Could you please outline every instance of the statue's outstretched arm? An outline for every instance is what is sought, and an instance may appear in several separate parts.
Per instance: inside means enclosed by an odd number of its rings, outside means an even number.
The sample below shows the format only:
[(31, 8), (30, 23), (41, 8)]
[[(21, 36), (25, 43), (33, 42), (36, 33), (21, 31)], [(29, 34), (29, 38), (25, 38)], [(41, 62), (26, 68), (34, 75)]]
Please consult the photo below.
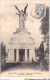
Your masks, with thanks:
[(19, 14), (20, 12), (19, 8), (15, 5), (13, 6), (18, 10)]
[(26, 14), (26, 10), (28, 6), (28, 3), (24, 9), (24, 14)]
[(21, 15), (17, 13), (15, 13), (18, 15)]

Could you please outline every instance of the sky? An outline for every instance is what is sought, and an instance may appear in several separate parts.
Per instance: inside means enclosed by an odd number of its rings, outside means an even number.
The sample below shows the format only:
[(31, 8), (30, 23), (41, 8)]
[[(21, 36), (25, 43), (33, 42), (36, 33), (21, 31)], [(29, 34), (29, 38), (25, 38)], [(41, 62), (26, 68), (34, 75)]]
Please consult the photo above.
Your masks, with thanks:
[(18, 1), (1, 1), (1, 16), (0, 14), (1, 20), (1, 43), (2, 41), (6, 44), (8, 44), (8, 42), (9, 42), (11, 37), (13, 36), (13, 31), (14, 33), (19, 26), (19, 17), (20, 16), (16, 15), (16, 11), (17, 13), (19, 12), (15, 9), (14, 5), (17, 5), (20, 10), (23, 9), (24, 9), (24, 8), (28, 2), (28, 6), (27, 11), (28, 15), (26, 20), (25, 27), (29, 30), (27, 31), (31, 32), (31, 37), (33, 37), (35, 41), (35, 47), (39, 48), (37, 47), (39, 47), (41, 42), (42, 42), (43, 38), (43, 34), (42, 36), (40, 28), (42, 24), (41, 19), (37, 19), (32, 17), (31, 14), (32, 12), (32, 15), (36, 15), (35, 14), (34, 10), (35, 12), (35, 6), (37, 3), (41, 3), (42, 5), (42, 2), (47, 8), (48, 4), (48, 1), (44, 0), (46, 1), (43, 2), (43, 0), (40, 2), (35, 2), (37, 1), (34, 2), (30, 1), (32, 2), (28, 1), (20, 1), (22, 2)]

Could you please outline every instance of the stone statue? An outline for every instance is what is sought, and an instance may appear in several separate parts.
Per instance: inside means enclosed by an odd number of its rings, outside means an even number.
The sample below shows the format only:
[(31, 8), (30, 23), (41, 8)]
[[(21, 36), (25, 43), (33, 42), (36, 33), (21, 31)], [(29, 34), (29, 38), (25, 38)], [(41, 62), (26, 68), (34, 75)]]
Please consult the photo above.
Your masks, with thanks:
[(26, 17), (27, 15), (26, 10), (28, 6), (28, 3), (25, 8), (23, 8), (25, 9), (20, 11), (18, 7), (15, 5), (14, 4), (15, 7), (18, 11), (19, 12), (15, 14), (19, 15), (19, 27), (20, 29), (25, 28), (25, 23)]

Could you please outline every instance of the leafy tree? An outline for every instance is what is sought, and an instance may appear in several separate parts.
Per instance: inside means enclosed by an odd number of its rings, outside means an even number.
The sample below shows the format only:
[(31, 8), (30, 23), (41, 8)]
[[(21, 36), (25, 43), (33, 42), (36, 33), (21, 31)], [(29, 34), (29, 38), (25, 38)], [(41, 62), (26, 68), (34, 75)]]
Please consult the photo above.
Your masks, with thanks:
[(43, 35), (44, 33), (44, 37), (49, 31), (49, 7), (47, 7), (46, 10), (46, 16), (40, 21), (42, 21), (42, 25), (40, 29), (41, 29), (42, 33)]
[[(49, 53), (49, 7), (47, 7), (46, 10), (46, 16), (41, 20), (42, 22), (42, 26), (40, 27), (41, 31), (41, 32), (44, 36), (44, 41), (42, 42), (46, 42), (47, 46), (47, 48), (44, 52), (44, 50), (42, 50), (42, 45), (40, 45), (40, 53), (41, 55), (39, 56), (42, 56), (43, 65), (47, 71), (48, 67), (48, 63), (50, 62), (46, 59), (46, 55), (48, 54), (45, 53)], [(42, 43), (41, 42), (41, 44), (42, 44)], [(43, 53), (43, 54), (42, 55), (42, 53)], [(41, 57), (40, 58), (41, 60)]]
[(49, 54), (49, 7), (47, 7), (46, 10), (46, 16), (40, 21), (42, 21), (42, 25), (40, 29), (41, 29), (41, 31), (44, 36), (44, 40), (47, 44), (47, 49), (46, 49)]
[(6, 51), (6, 47), (3, 43), (2, 41), (1, 46), (1, 67), (4, 67), (5, 63)]

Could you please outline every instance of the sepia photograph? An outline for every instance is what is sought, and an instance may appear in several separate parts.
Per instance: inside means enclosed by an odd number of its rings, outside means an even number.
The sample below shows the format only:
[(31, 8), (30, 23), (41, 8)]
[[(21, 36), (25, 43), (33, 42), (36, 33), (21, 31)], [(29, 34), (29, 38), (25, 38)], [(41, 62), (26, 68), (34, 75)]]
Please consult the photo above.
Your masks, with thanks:
[(1, 12), (0, 17), (0, 32), (1, 36), (0, 43), (1, 48), (0, 59), (0, 67), (1, 71), (0, 72), (1, 72), (0, 77), (36, 77), (34, 76), (39, 77), (49, 77), (49, 2), (48, 0), (44, 0), (40, 1), (41, 0), (36, 1), (38, 0), (26, 1), (28, 0), (24, 1), (12, 0), (13, 1), (7, 0), (8, 1), (4, 0), (4, 1), (2, 0), (0, 4), (1, 4), (0, 7)]

